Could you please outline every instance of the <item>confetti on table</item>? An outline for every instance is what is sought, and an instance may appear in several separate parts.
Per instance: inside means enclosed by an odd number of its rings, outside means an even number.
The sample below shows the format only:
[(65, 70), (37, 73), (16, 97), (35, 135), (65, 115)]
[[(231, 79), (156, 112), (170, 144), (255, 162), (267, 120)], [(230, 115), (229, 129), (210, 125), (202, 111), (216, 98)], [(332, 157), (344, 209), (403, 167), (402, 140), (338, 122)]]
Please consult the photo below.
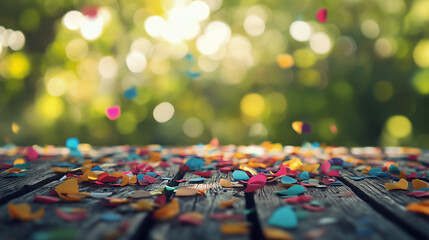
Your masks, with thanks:
[(35, 161), (39, 156), (38, 152), (32, 147), (28, 147), (26, 148), (27, 156), (27, 160), (30, 161)]
[(204, 218), (204, 215), (200, 213), (196, 212), (186, 212), (188, 213), (183, 213), (178, 216), (178, 220), (182, 223), (190, 224), (192, 225), (201, 226), (203, 222)]
[(416, 212), (419, 213), (424, 214), (429, 216), (429, 200), (424, 201), (410, 204), (406, 207), (408, 211)]
[(246, 173), (246, 172), (240, 170), (236, 170), (232, 173), (234, 174), (232, 175), (234, 179), (239, 180), (249, 180), (249, 176)]
[(135, 191), (128, 197), (133, 198), (147, 198), (151, 197), (151, 196), (150, 192), (143, 190), (136, 190), (138, 191)]
[(119, 214), (115, 213), (105, 213), (100, 216), (100, 220), (108, 222), (114, 222), (121, 221), (123, 217)]
[(175, 196), (193, 196), (197, 194), (198, 193), (198, 189), (186, 187), (182, 187), (184, 188), (180, 188), (176, 190)]
[(288, 232), (281, 229), (270, 227), (264, 227), (263, 231), (265, 239), (272, 240), (292, 240), (294, 239), (292, 234)]
[(78, 195), (79, 191), (78, 183), (76, 179), (68, 179), (66, 180), (55, 188), (55, 190), (58, 195), (58, 196), (67, 201), (80, 201), (80, 200), (85, 197), (81, 195)]
[(237, 235), (248, 234), (249, 232), (249, 223), (245, 222), (224, 222), (226, 223), (222, 223), (220, 227), (221, 231), (224, 235)]
[(412, 182), (412, 184), (415, 190), (418, 190), (424, 188), (428, 188), (428, 183), (424, 181), (417, 179), (413, 179)]
[(316, 14), (316, 17), (319, 22), (324, 23), (326, 22), (327, 18), (327, 9), (325, 8), (321, 8), (323, 9), (318, 10)]
[(33, 199), (34, 202), (49, 204), (51, 204), (56, 203), (60, 201), (60, 199), (56, 197), (46, 196), (35, 195)]
[(289, 204), (306, 203), (311, 201), (312, 199), (312, 197), (308, 195), (300, 195), (302, 196), (290, 197), (285, 199), (285, 203), (286, 202)]
[(297, 183), (297, 180), (293, 178), (288, 176), (285, 176), (281, 178), (281, 182), (284, 184), (293, 184)]
[(112, 192), (101, 192), (103, 193), (97, 192), (91, 192), (90, 195), (91, 197), (96, 198), (105, 198), (110, 196), (111, 194), (112, 196)]
[(408, 190), (408, 184), (407, 180), (403, 179), (401, 179), (396, 183), (385, 183), (385, 188), (389, 190)]
[(237, 200), (239, 200), (236, 197), (232, 198), (232, 199), (228, 201), (222, 202), (219, 203), (219, 206), (223, 208), (230, 208), (232, 207), (234, 202)]
[(153, 215), (153, 218), (160, 221), (164, 221), (169, 220), (175, 217), (179, 213), (180, 209), (179, 203), (178, 203), (177, 199), (173, 198), (172, 201), (161, 208), (155, 211)]
[(106, 115), (110, 120), (114, 120), (119, 118), (121, 113), (121, 110), (119, 105), (114, 105), (116, 106), (108, 107), (106, 110)]
[(410, 191), (412, 192), (408, 192), (407, 195), (418, 198), (425, 197), (429, 197), (429, 192), (423, 191)]
[(130, 206), (134, 208), (138, 211), (152, 211), (153, 209), (153, 204), (146, 200), (142, 199), (140, 200), (139, 200), (135, 203), (130, 203)]
[(10, 218), (13, 220), (30, 221), (39, 219), (43, 217), (45, 213), (45, 211), (43, 207), (39, 208), (36, 212), (32, 213), (31, 212), (31, 208), (29, 204), (25, 203), (18, 204), (8, 203), (7, 208)]
[(68, 221), (72, 222), (82, 220), (88, 217), (88, 214), (86, 208), (78, 208), (64, 207), (60, 207), (55, 209), (55, 214), (62, 219)]
[(231, 188), (232, 186), (232, 185), (231, 181), (230, 181), (226, 179), (220, 179), (220, 182), (219, 182), (221, 186), (227, 188)]
[(269, 219), (268, 222), (269, 225), (277, 227), (289, 229), (294, 228), (298, 226), (298, 221), (295, 213), (291, 206), (283, 206), (276, 210), (273, 214)]

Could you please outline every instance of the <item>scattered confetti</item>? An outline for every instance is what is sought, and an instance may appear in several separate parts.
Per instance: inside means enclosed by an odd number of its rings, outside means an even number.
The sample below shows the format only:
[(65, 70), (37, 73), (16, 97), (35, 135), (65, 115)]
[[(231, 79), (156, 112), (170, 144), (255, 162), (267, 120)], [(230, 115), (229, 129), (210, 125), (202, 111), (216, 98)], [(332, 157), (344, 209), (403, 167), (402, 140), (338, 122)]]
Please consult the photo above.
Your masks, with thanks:
[(40, 203), (51, 204), (56, 203), (60, 201), (60, 199), (56, 197), (46, 196), (35, 195), (33, 201), (36, 202)]
[(221, 231), (224, 235), (237, 235), (248, 234), (249, 232), (249, 223), (245, 222), (225, 222), (227, 223), (222, 223), (220, 227)]
[(133, 99), (137, 97), (137, 88), (134, 86), (131, 87), (126, 90), (125, 90), (123, 94), (125, 98), (129, 99)]
[(196, 212), (186, 212), (188, 213), (183, 213), (178, 216), (179, 221), (182, 223), (190, 224), (192, 225), (201, 226), (203, 222), (205, 216), (200, 213)]
[(243, 171), (239, 170), (235, 170), (233, 173), (233, 178), (237, 180), (249, 180), (249, 176)]
[(294, 239), (292, 234), (288, 232), (281, 229), (270, 227), (265, 227), (263, 230), (265, 239), (272, 240), (292, 240)]
[(179, 197), (184, 196), (193, 196), (197, 194), (198, 193), (198, 189), (186, 187), (182, 187), (184, 188), (180, 188), (176, 190), (175, 196)]
[(153, 215), (153, 218), (160, 221), (164, 221), (169, 220), (175, 217), (179, 213), (180, 209), (177, 199), (173, 198), (172, 201), (161, 208), (155, 211)]
[(100, 216), (100, 220), (108, 222), (113, 222), (120, 221), (122, 220), (122, 216), (120, 214), (112, 213), (105, 213)]
[(17, 133), (21, 130), (20, 129), (19, 125), (15, 122), (13, 122), (11, 127), (12, 131), (14, 134), (19, 134)]
[(135, 191), (128, 197), (133, 198), (147, 198), (151, 197), (151, 193), (147, 191), (141, 190), (137, 190), (139, 191)]
[(220, 202), (219, 206), (223, 208), (230, 208), (234, 205), (232, 204), (238, 199), (235, 197), (230, 200), (225, 202)]
[(296, 121), (292, 123), (292, 126), (293, 130), (299, 134), (307, 134), (311, 133), (312, 130), (311, 125), (305, 122), (297, 121)]
[(88, 216), (87, 210), (84, 208), (77, 208), (65, 207), (55, 208), (55, 214), (62, 219), (68, 221), (72, 222), (81, 220), (87, 218)]
[(428, 188), (428, 183), (424, 181), (417, 179), (413, 179), (412, 182), (412, 184), (415, 190), (418, 190), (424, 188)]

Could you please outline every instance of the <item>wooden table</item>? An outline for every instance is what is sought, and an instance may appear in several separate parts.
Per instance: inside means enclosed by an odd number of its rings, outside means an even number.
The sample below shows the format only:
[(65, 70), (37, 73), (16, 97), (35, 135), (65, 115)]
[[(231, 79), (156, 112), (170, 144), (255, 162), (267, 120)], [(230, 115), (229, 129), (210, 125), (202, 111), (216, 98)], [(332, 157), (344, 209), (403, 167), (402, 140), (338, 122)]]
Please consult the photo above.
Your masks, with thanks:
[[(64, 173), (55, 173), (51, 168), (54, 164), (74, 161), (83, 162), (70, 157), (54, 154), (47, 155), (30, 162), (25, 176), (6, 178), (3, 171), (0, 180), (0, 239), (170, 239), (174, 240), (199, 239), (263, 239), (264, 228), (268, 226), (268, 220), (278, 208), (287, 204), (285, 200), (276, 195), (274, 191), (280, 191), (287, 188), (278, 184), (278, 180), (264, 185), (261, 189), (248, 193), (243, 192), (245, 187), (225, 188), (220, 185), (220, 179), (233, 180), (232, 171), (246, 165), (249, 160), (274, 158), (280, 163), (298, 156), (304, 163), (308, 159), (317, 159), (321, 162), (331, 158), (330, 154), (323, 153), (320, 158), (317, 154), (301, 153), (297, 150), (293, 155), (284, 151), (271, 152), (259, 146), (251, 148), (239, 148), (232, 146), (221, 148), (198, 146), (183, 148), (161, 148), (153, 147), (119, 147), (93, 149), (92, 154), (84, 154), (84, 159), (88, 159), (103, 166), (103, 170), (109, 173), (117, 171), (126, 172), (131, 170), (135, 163), (147, 163), (153, 165), (158, 173), (157, 182), (144, 186), (138, 184), (121, 187), (106, 184), (102, 185), (91, 182), (83, 182), (79, 184), (79, 192), (112, 192), (113, 197), (127, 197), (136, 190), (152, 191), (161, 188), (186, 186), (199, 189), (206, 189), (205, 194), (186, 197), (176, 197), (173, 190), (163, 190), (168, 202), (176, 198), (180, 206), (180, 213), (198, 212), (204, 215), (203, 224), (199, 226), (181, 223), (176, 217), (168, 221), (158, 221), (153, 219), (153, 212), (144, 211), (138, 212), (126, 204), (115, 207), (100, 205), (100, 199), (86, 198), (78, 202), (61, 201), (53, 204), (47, 204), (32, 202), (35, 195), (48, 196), (50, 191), (63, 182)], [(425, 200), (408, 196), (405, 190), (387, 190), (384, 185), (387, 182), (397, 182), (391, 178), (377, 177), (355, 181), (350, 177), (367, 175), (360, 172), (356, 166), (340, 169), (340, 177), (335, 177), (342, 186), (307, 187), (307, 194), (327, 208), (323, 211), (304, 211), (301, 204), (293, 205), (293, 209), (302, 214), (297, 228), (287, 230), (296, 239), (311, 239), (309, 234), (319, 232), (323, 233), (316, 239), (429, 239), (429, 217), (409, 211), (405, 208), (408, 204)], [(210, 218), (215, 213), (241, 214), (250, 225), (248, 234), (224, 235), (220, 230), (221, 222)], [(29, 203), (34, 211), (41, 207), (45, 207), (46, 212), (43, 218), (32, 221), (11, 220), (7, 210), (7, 203)], [(195, 156), (203, 157), (206, 161), (206, 165), (212, 165), (215, 169), (206, 169), (213, 173), (201, 183), (190, 183), (190, 179), (199, 177), (183, 167), (184, 161)], [(361, 163), (375, 166), (384, 162), (379, 160), (393, 160), (401, 166), (408, 166), (407, 154), (402, 154), (394, 159), (378, 153), (371, 155), (359, 155), (348, 153), (344, 156), (362, 160)], [(56, 216), (54, 212), (57, 207), (81, 207), (87, 209), (89, 215), (86, 219), (74, 222), (68, 222)], [(119, 221), (101, 221), (100, 216), (107, 213), (119, 213), (123, 218)], [(220, 160), (231, 160), (231, 172), (220, 171), (216, 164)], [(0, 156), (0, 162), (5, 163), (20, 158), (22, 154)], [(224, 209), (218, 204), (237, 197), (231, 209)], [(168, 163), (170, 167), (159, 167), (160, 160)], [(420, 164), (420, 171), (425, 171), (425, 164)], [(74, 170), (73, 174), (81, 174), (80, 170)], [(426, 175), (421, 180), (428, 181)], [(149, 198), (152, 202), (157, 196)], [(180, 178), (187, 180), (179, 183)], [(264, 169), (255, 167), (256, 171)], [(216, 154), (223, 155), (221, 159)]]

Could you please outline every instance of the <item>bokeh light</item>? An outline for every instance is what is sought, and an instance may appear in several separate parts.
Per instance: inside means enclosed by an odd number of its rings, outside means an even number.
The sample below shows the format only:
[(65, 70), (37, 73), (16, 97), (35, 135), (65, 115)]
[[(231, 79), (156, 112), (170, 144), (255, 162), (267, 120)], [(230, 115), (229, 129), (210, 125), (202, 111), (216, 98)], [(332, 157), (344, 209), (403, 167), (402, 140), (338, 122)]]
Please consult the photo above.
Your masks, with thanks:
[(175, 110), (172, 104), (168, 102), (162, 102), (155, 107), (153, 111), (153, 116), (156, 121), (162, 123), (169, 121), (173, 116)]
[(407, 117), (400, 115), (396, 115), (391, 117), (387, 120), (386, 125), (388, 131), (391, 136), (398, 138), (402, 138), (406, 137), (411, 134), (412, 130), (412, 125), (410, 121)]

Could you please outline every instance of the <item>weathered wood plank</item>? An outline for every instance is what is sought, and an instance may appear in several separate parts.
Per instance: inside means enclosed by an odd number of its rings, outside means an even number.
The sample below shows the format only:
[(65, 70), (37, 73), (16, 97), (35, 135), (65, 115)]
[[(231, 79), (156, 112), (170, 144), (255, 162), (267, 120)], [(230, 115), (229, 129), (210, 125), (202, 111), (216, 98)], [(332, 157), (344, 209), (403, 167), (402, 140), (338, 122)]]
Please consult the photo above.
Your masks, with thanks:
[[(359, 181), (355, 181), (349, 178), (355, 176), (363, 176), (363, 174), (352, 170), (348, 171), (343, 170), (342, 175), (344, 176), (340, 179), (346, 184), (362, 198), (370, 204), (376, 209), (390, 219), (407, 230), (416, 237), (422, 239), (429, 239), (429, 231), (426, 229), (429, 224), (429, 218), (416, 213), (407, 211), (406, 205), (416, 202), (422, 201), (423, 200), (406, 195), (406, 190), (393, 190), (391, 191), (385, 188), (384, 184), (389, 182), (390, 183), (396, 182), (388, 178), (367, 178)], [(412, 190), (412, 185), (409, 183), (409, 189)]]
[[(320, 212), (316, 212), (308, 211), (308, 216), (305, 220), (300, 220), (297, 228), (288, 231), (295, 236), (295, 239), (305, 239), (305, 235), (308, 231), (318, 229), (325, 229), (327, 233), (320, 238), (323, 239), (359, 239), (363, 238), (368, 239), (412, 239), (412, 237), (375, 211), (361, 199), (357, 196), (345, 197), (339, 197), (338, 194), (352, 191), (346, 186), (328, 186), (325, 188), (315, 188), (311, 187), (307, 188), (307, 194), (313, 197), (313, 200), (323, 203), (327, 210)], [(267, 184), (261, 189), (256, 191), (254, 194), (257, 212), (260, 220), (264, 226), (268, 226), (267, 221), (276, 209), (287, 204), (284, 199), (276, 196), (275, 191), (280, 191), (286, 188), (276, 184)], [(367, 228), (372, 232), (366, 236), (359, 232), (363, 227)], [(327, 220), (332, 217), (335, 222), (330, 224), (323, 224), (323, 220)], [(295, 211), (302, 210), (301, 204), (292, 205)], [(370, 219), (370, 223), (367, 225), (360, 224), (365, 218)]]
[[(166, 222), (159, 222), (151, 230), (149, 238), (154, 240), (159, 239), (173, 240), (186, 239), (250, 239), (250, 235), (224, 236), (220, 230), (220, 222), (210, 219), (210, 215), (214, 213), (227, 211), (235, 213), (242, 213), (246, 210), (244, 194), (241, 188), (237, 189), (229, 188), (224, 188), (218, 183), (221, 178), (233, 180), (232, 173), (223, 173), (219, 171), (216, 172), (212, 172), (212, 176), (209, 178), (205, 178), (204, 183), (195, 184), (181, 183), (178, 185), (193, 187), (199, 189), (208, 189), (205, 193), (206, 196), (181, 197), (177, 197), (180, 205), (180, 213), (195, 211), (203, 214), (205, 218), (202, 226), (196, 226), (180, 223), (177, 218)], [(234, 197), (238, 198), (237, 199), (234, 204), (233, 208), (227, 210), (220, 207), (219, 205), (221, 202), (230, 200)], [(188, 180), (192, 178), (199, 177), (188, 171), (183, 178)]]
[[(149, 215), (147, 212), (136, 212), (130, 207), (126, 205), (115, 207), (110, 207), (104, 206), (99, 203), (100, 199), (86, 198), (79, 202), (62, 202), (49, 205), (32, 202), (35, 194), (47, 196), (48, 192), (61, 183), (57, 180), (41, 187), (34, 191), (10, 201), (14, 203), (30, 203), (33, 209), (37, 209), (40, 207), (45, 207), (46, 212), (44, 217), (38, 221), (30, 222), (18, 222), (10, 220), (6, 209), (6, 205), (0, 207), (0, 220), (1, 224), (0, 229), (0, 239), (29, 239), (30, 235), (38, 231), (42, 231), (63, 228), (70, 228), (75, 230), (79, 236), (75, 239), (102, 239), (103, 236), (119, 228), (124, 221), (129, 221), (129, 226), (127, 231), (120, 234), (120, 239), (129, 239), (136, 238), (136, 235), (143, 222)], [(145, 186), (140, 185), (119, 187), (86, 183), (81, 183), (79, 192), (113, 192), (112, 197), (128, 197), (134, 190), (143, 190), (150, 191), (164, 187), (170, 181), (166, 180), (160, 181), (156, 183)], [(61, 219), (54, 214), (54, 210), (58, 207), (81, 207), (87, 209), (89, 218), (76, 222), (68, 222)], [(124, 219), (118, 222), (106, 222), (100, 221), (100, 216), (105, 213), (119, 213)], [(170, 168), (164, 169), (162, 175), (157, 178), (164, 177), (173, 178), (178, 172), (179, 166), (174, 164)], [(126, 165), (120, 168), (123, 172), (127, 170)]]

